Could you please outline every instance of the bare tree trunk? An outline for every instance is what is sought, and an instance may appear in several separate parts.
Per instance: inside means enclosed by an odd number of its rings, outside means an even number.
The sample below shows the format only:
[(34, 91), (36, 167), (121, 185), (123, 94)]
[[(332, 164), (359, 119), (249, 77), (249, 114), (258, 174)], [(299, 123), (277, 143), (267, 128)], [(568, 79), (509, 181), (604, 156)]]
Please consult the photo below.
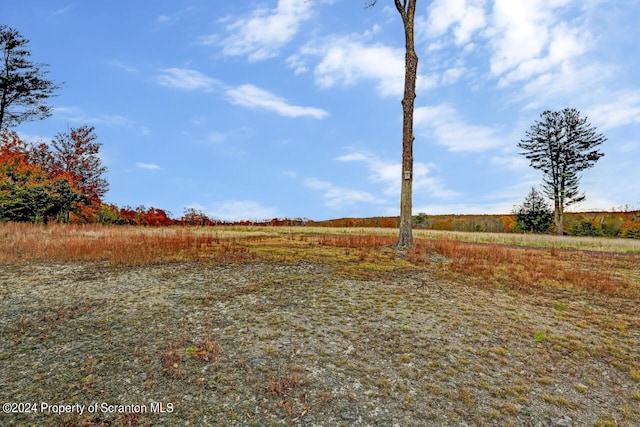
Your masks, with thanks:
[(563, 208), (562, 204), (558, 201), (556, 199), (554, 208), (554, 220), (557, 232), (557, 235), (563, 236)]
[(556, 213), (556, 230), (558, 230), (558, 236), (562, 236), (564, 233), (564, 229), (563, 231), (564, 225), (564, 210), (562, 206), (563, 205), (560, 205), (557, 212)]
[[(412, 194), (413, 172), (413, 143), (414, 139), (413, 128), (414, 103), (416, 96), (416, 83), (418, 63), (418, 58), (415, 51), (414, 34), (414, 20), (417, 0), (394, 0), (395, 5), (402, 18), (405, 35), (406, 54), (405, 59), (405, 81), (404, 94), (402, 102), (403, 112), (403, 133), (401, 185), (400, 217), (398, 247), (405, 247), (413, 245), (412, 218)], [(378, 0), (370, 0), (367, 4), (369, 8), (375, 6)]]
[(403, 115), (402, 183), (401, 190), (399, 235), (398, 246), (413, 246), (412, 219), (412, 193), (413, 171), (413, 143), (414, 139), (413, 128), (414, 103), (416, 95), (416, 84), (418, 60), (414, 44), (414, 20), (416, 4), (416, 0), (395, 0), (395, 5), (402, 17), (405, 33), (406, 54), (405, 59), (405, 79), (404, 96), (402, 101)]

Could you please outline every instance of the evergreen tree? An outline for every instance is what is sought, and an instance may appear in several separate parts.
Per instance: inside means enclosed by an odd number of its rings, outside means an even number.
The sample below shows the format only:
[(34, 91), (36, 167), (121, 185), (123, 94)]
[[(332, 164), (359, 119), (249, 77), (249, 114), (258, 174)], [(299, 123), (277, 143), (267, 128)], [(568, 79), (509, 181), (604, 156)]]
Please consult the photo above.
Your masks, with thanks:
[(553, 211), (547, 203), (542, 194), (532, 187), (522, 205), (515, 209), (516, 223), (517, 230), (543, 233), (549, 231), (554, 223)]
[(30, 61), (31, 52), (26, 48), (29, 42), (15, 29), (0, 24), (0, 130), (5, 130), (24, 121), (43, 119), (51, 115), (51, 107), (45, 104), (46, 100), (54, 95), (55, 90), (59, 88), (54, 82), (45, 78), (47, 71), (42, 70), (47, 64), (37, 64)]
[(596, 132), (596, 128), (587, 122), (587, 117), (582, 118), (576, 109), (567, 108), (558, 112), (546, 111), (541, 114), (541, 121), (536, 121), (526, 133), (527, 139), (522, 140), (517, 146), (525, 151), (520, 153), (530, 160), (530, 166), (543, 172), (543, 191), (554, 203), (554, 220), (558, 235), (563, 235), (563, 216), (565, 207), (578, 202), (585, 200), (585, 195), (579, 191), (580, 171), (593, 167), (604, 154), (597, 150), (598, 146), (606, 141), (606, 137)]

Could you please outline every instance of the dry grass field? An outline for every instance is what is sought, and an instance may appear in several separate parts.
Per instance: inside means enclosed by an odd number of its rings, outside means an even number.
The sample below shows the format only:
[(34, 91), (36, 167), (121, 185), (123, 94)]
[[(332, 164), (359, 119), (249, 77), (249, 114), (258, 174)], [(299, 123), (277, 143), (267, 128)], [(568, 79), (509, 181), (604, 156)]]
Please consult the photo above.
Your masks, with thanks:
[(393, 247), (395, 231), (384, 229), (270, 228), (157, 228), (0, 224), (0, 404), (0, 425), (101, 426), (248, 426), (282, 425), (329, 426), (640, 426), (640, 246), (634, 240), (416, 231), (417, 245), (405, 252)]

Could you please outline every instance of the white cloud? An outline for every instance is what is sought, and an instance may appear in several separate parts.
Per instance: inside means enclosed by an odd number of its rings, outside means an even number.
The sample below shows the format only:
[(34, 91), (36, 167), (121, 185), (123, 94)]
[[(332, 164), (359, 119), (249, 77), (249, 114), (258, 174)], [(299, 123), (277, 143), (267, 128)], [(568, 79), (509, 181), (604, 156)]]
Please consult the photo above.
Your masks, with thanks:
[[(584, 87), (591, 87), (610, 76), (613, 65), (599, 62), (588, 55), (598, 42), (592, 33), (587, 15), (589, 7), (575, 0), (434, 0), (429, 7), (427, 18), (417, 17), (417, 37), (420, 42), (426, 43), (432, 59), (436, 55), (435, 62), (428, 63), (429, 70), (438, 70), (437, 85), (454, 84), (469, 73), (474, 74), (478, 72), (478, 55), (482, 55), (488, 68), (485, 76), (496, 80), (499, 88), (513, 90), (508, 96), (510, 102), (525, 102), (525, 108), (548, 108), (550, 103), (565, 103), (585, 96)], [(456, 56), (456, 62), (451, 59), (451, 51)]]
[(143, 169), (153, 170), (157, 170), (161, 169), (158, 165), (154, 164), (140, 162), (136, 162), (136, 167)]
[(163, 86), (171, 88), (186, 90), (202, 90), (206, 92), (210, 92), (221, 85), (221, 82), (206, 75), (196, 70), (176, 68), (167, 68), (160, 70), (162, 74), (158, 78), (159, 83)]
[(616, 94), (616, 99), (612, 102), (601, 104), (591, 108), (588, 115), (591, 121), (599, 125), (600, 130), (605, 130), (619, 127), (631, 124), (640, 123), (640, 90), (634, 91), (627, 91)]
[[(395, 48), (379, 43), (369, 43), (365, 41), (376, 31), (367, 32), (363, 35), (354, 35), (339, 37), (331, 37), (309, 43), (301, 49), (299, 53), (288, 58), (287, 63), (297, 74), (309, 71), (308, 58), (319, 58), (318, 62), (313, 68), (314, 79), (317, 85), (323, 88), (328, 88), (338, 85), (351, 86), (364, 81), (374, 81), (377, 89), (381, 96), (396, 96), (402, 94), (404, 87), (405, 53), (403, 48)], [(436, 85), (434, 80), (419, 74), (417, 81), (417, 89), (428, 89)]]
[[(306, 116), (321, 119), (328, 116), (328, 112), (319, 108), (298, 106), (290, 104), (283, 98), (250, 84), (247, 84), (235, 87), (226, 87), (225, 94), (231, 104), (243, 106), (248, 108), (268, 110), (286, 117), (299, 117)], [(225, 87), (223, 83), (196, 70), (175, 68), (162, 69), (163, 74), (157, 79), (162, 86), (186, 90), (201, 90), (208, 92)]]
[(57, 15), (66, 14), (71, 10), (72, 10), (74, 6), (73, 4), (69, 4), (69, 5), (63, 8), (57, 9), (51, 12), (52, 15)]
[(304, 46), (298, 55), (294, 55), (286, 61), (299, 73), (307, 70), (306, 59), (310, 57), (319, 57), (319, 62), (312, 68), (316, 84), (321, 87), (328, 88), (338, 85), (351, 86), (363, 80), (373, 80), (377, 85), (378, 91), (384, 96), (402, 94), (404, 82), (404, 50), (383, 45), (379, 43), (368, 45), (364, 43), (359, 35), (353, 35), (342, 37), (332, 37)]
[(228, 133), (216, 132), (212, 132), (207, 135), (206, 140), (208, 142), (213, 144), (217, 144), (222, 143), (226, 141), (228, 137)]
[[(249, 61), (259, 61), (276, 56), (281, 48), (292, 40), (299, 30), (303, 22), (309, 20), (312, 16), (312, 8), (314, 2), (301, 0), (279, 0), (276, 8), (270, 9), (262, 7), (255, 10), (246, 18), (238, 18), (227, 24), (225, 28), (230, 35), (219, 41), (223, 48), (223, 54), (230, 56), (248, 56)], [(210, 38), (209, 43), (218, 41), (218, 36)]]
[(275, 112), (281, 116), (290, 117), (299, 117), (306, 116), (318, 119), (324, 118), (329, 115), (325, 110), (317, 108), (292, 105), (288, 103), (280, 97), (250, 84), (246, 84), (233, 88), (229, 89), (225, 92), (231, 104), (243, 106), (248, 108), (261, 109)]
[(89, 114), (81, 108), (75, 107), (54, 107), (54, 113), (56, 117), (72, 123), (79, 123), (93, 125), (101, 124), (106, 126), (129, 127), (133, 126), (133, 121), (123, 116), (116, 114)]
[[(401, 167), (401, 163), (381, 159), (372, 155), (360, 152), (355, 152), (338, 157), (336, 160), (344, 162), (364, 162), (369, 171), (369, 180), (374, 183), (383, 184), (385, 188), (383, 192), (388, 195), (396, 195), (400, 193)], [(415, 181), (416, 166), (414, 163), (414, 179)]]
[(373, 80), (377, 82), (378, 91), (384, 96), (394, 95), (402, 93), (404, 81), (404, 52), (400, 49), (395, 49), (381, 44), (365, 45), (360, 42), (344, 38), (339, 40), (335, 40), (324, 46), (321, 61), (315, 66), (314, 75), (317, 83), (322, 87), (328, 88), (338, 83), (345, 85), (352, 85), (361, 80)]
[[(401, 162), (392, 161), (376, 157), (367, 153), (357, 152), (353, 152), (339, 157), (335, 160), (346, 162), (361, 162), (365, 163), (369, 171), (369, 180), (374, 183), (384, 185), (383, 194), (390, 196), (396, 196), (400, 194), (402, 171)], [(432, 171), (436, 168), (434, 164), (414, 161), (413, 170), (413, 189), (414, 193), (422, 191), (426, 191), (433, 197), (441, 199), (447, 199), (455, 197), (459, 195), (457, 192), (446, 189), (440, 180), (430, 175)]]
[(375, 196), (368, 192), (353, 190), (337, 186), (329, 182), (320, 180), (315, 178), (308, 178), (303, 181), (305, 186), (313, 190), (324, 192), (323, 197), (325, 200), (325, 206), (336, 209), (351, 205), (355, 203), (375, 203), (377, 204), (384, 203), (384, 201), (375, 197)]
[(163, 25), (173, 25), (179, 22), (184, 20), (184, 18), (197, 12), (197, 9), (193, 7), (186, 7), (175, 12), (171, 14), (165, 15), (161, 15), (156, 18), (156, 23)]
[(495, 0), (492, 25), (485, 32), (492, 50), (490, 65), (492, 75), (500, 78), (499, 85), (505, 86), (532, 78), (548, 72), (585, 53), (591, 40), (588, 31), (573, 21), (562, 21), (564, 8), (574, 0), (541, 0), (537, 1), (521, 0)]
[(486, 17), (485, 10), (486, 0), (437, 0), (432, 2), (429, 8), (429, 16), (427, 21), (422, 25), (416, 27), (419, 32), (424, 31), (428, 37), (439, 37), (447, 33), (450, 28), (452, 29), (456, 46), (468, 43), (474, 33), (486, 26)]
[(156, 22), (160, 24), (169, 24), (172, 22), (172, 18), (170, 16), (166, 15), (161, 15), (156, 18)]
[(550, 30), (550, 40), (547, 49), (546, 55), (536, 56), (522, 61), (504, 76), (500, 80), (499, 84), (505, 86), (518, 81), (525, 81), (534, 76), (546, 73), (583, 54), (586, 50), (587, 42), (581, 34), (581, 30), (576, 28), (571, 28), (564, 24), (559, 24), (558, 26)]
[(138, 72), (137, 68), (134, 67), (121, 62), (122, 61), (114, 60), (109, 60), (111, 61), (107, 61), (107, 65), (108, 65), (112, 67), (121, 69), (128, 73), (134, 73)]
[(449, 105), (441, 104), (442, 105), (419, 107), (414, 110), (414, 121), (416, 128), (425, 133), (439, 144), (448, 147), (449, 151), (455, 152), (470, 151), (483, 151), (504, 145), (504, 143), (496, 134), (496, 129), (490, 127), (468, 124), (464, 119), (460, 117), (457, 111)]
[(467, 71), (467, 69), (463, 67), (454, 67), (446, 70), (442, 73), (441, 80), (442, 85), (451, 85), (456, 83)]
[[(550, 104), (563, 108), (570, 102), (574, 106), (578, 100), (583, 101), (591, 97), (600, 84), (612, 75), (612, 69), (597, 63), (588, 63), (580, 64), (570, 61), (566, 61), (554, 70), (538, 75), (523, 83), (512, 97), (516, 101), (529, 101), (523, 109), (548, 109)], [(593, 90), (585, 91), (587, 87)]]
[(227, 200), (215, 203), (207, 207), (198, 204), (192, 204), (187, 208), (194, 208), (203, 211), (208, 217), (226, 221), (253, 220), (262, 220), (276, 218), (281, 216), (276, 208), (262, 206), (258, 201), (244, 200)]
[(529, 161), (524, 156), (508, 155), (494, 155), (489, 160), (489, 164), (503, 168), (506, 168), (512, 170), (525, 170), (529, 165)]
[(488, 33), (493, 36), (492, 41), (494, 53), (491, 59), (491, 70), (494, 75), (500, 75), (526, 61), (539, 56), (542, 52), (549, 39), (550, 11), (545, 8), (544, 1), (533, 2), (525, 0), (495, 0), (493, 12), (493, 26)]

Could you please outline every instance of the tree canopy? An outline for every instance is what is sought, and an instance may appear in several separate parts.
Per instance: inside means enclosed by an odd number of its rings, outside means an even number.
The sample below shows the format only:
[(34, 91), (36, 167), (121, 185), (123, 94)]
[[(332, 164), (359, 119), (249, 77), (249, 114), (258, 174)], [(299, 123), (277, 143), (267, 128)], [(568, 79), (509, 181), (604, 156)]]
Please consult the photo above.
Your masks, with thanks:
[(103, 176), (106, 172), (106, 168), (102, 165), (99, 153), (101, 145), (98, 141), (93, 127), (84, 125), (78, 128), (73, 128), (69, 132), (57, 134), (52, 143), (53, 147), (52, 158), (52, 169), (69, 174), (75, 187), (80, 190), (83, 198), (87, 201), (100, 200), (108, 190), (108, 183)]
[(580, 112), (572, 108), (566, 108), (560, 112), (544, 111), (541, 115), (541, 120), (535, 122), (526, 133), (526, 137), (517, 146), (523, 150), (521, 154), (530, 160), (530, 166), (543, 172), (543, 191), (554, 203), (554, 213), (555, 223), (558, 234), (563, 234), (563, 216), (564, 208), (572, 204), (583, 201), (586, 197), (579, 189), (580, 177), (579, 172), (592, 167), (604, 154), (596, 148), (608, 139), (601, 134), (597, 133), (596, 128), (589, 123), (586, 117), (581, 117)]
[(81, 216), (87, 208), (100, 206), (102, 197), (108, 188), (107, 183), (103, 176), (107, 169), (101, 165), (99, 154), (100, 144), (95, 141), (96, 137), (92, 127), (83, 126), (77, 129), (72, 129), (66, 134), (59, 134), (53, 144), (54, 150), (44, 143), (37, 145), (30, 145), (21, 140), (15, 132), (1, 132), (0, 137), (0, 220), (30, 222), (69, 221), (71, 212)]
[(0, 130), (8, 129), (25, 121), (43, 119), (50, 116), (52, 108), (44, 102), (53, 95), (59, 87), (52, 81), (45, 78), (48, 71), (44, 69), (48, 64), (35, 63), (30, 60), (31, 53), (27, 48), (29, 41), (22, 36), (17, 30), (0, 24), (0, 51), (2, 55), (0, 59)]

